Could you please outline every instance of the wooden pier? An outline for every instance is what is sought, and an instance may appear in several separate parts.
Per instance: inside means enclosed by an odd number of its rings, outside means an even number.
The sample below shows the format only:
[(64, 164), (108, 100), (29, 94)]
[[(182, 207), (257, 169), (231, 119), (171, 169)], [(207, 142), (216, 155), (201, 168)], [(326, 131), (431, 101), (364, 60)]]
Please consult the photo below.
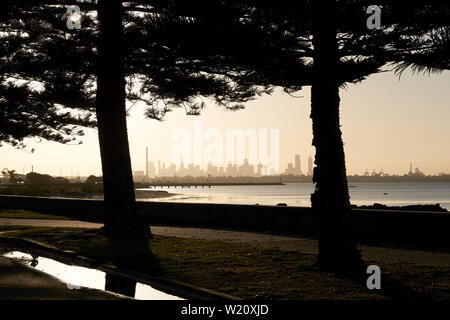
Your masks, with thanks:
[(148, 188), (164, 187), (171, 188), (171, 187), (176, 188), (178, 187), (183, 188), (211, 188), (211, 186), (245, 186), (268, 185), (284, 185), (284, 183), (277, 182), (273, 182), (263, 183), (265, 182), (257, 183), (248, 183), (244, 182), (240, 183), (232, 183), (226, 182), (222, 183), (218, 182), (155, 182), (153, 183), (147, 183)]

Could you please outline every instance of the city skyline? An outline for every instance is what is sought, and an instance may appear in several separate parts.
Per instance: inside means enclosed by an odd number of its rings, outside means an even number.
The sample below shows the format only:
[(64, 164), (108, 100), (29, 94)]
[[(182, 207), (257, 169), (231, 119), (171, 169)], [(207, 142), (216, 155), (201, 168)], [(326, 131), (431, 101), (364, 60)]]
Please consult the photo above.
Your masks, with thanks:
[[(212, 162), (205, 164), (184, 163), (182, 159), (179, 165), (172, 162), (168, 162), (161, 160), (150, 160), (149, 153), (150, 148), (146, 145), (145, 150), (145, 160), (142, 170), (139, 165), (133, 168), (133, 176), (138, 179), (143, 177), (152, 178), (156, 177), (187, 176), (199, 177), (204, 176), (228, 176), (235, 177), (252, 176), (256, 177), (265, 176), (288, 175), (301, 176), (312, 176), (314, 165), (314, 155), (303, 156), (307, 161), (307, 165), (302, 167), (302, 156), (298, 153), (292, 154), (293, 162), (287, 162), (284, 167), (280, 167), (277, 172), (272, 169), (259, 163), (249, 163), (246, 157), (242, 163), (231, 162), (218, 164)], [(347, 175), (362, 176), (387, 176), (391, 175), (395, 176), (410, 175), (437, 175), (450, 174), (450, 172), (440, 171), (436, 173), (425, 173), (415, 166), (413, 171), (413, 162), (408, 162), (409, 170), (406, 170), (402, 173), (392, 173), (382, 168), (365, 169), (361, 172), (357, 172)], [(92, 175), (97, 176), (101, 176), (102, 172), (93, 172), (82, 174), (79, 171), (70, 167), (70, 175), (61, 173), (69, 171), (69, 169), (61, 167), (56, 168), (60, 174), (51, 172), (39, 171), (38, 167), (31, 165), (31, 170), (27, 170), (24, 166), (22, 169), (2, 167), (0, 163), (0, 167), (11, 170), (15, 170), (16, 173), (25, 175), (30, 172), (35, 172), (69, 178), (86, 177)]]
[[(163, 177), (185, 177), (189, 176), (196, 177), (254, 177), (286, 175), (301, 176), (312, 176), (314, 165), (312, 156), (308, 156), (307, 161), (306, 168), (301, 166), (302, 160), (301, 154), (293, 154), (294, 161), (288, 163), (284, 169), (280, 168), (279, 172), (275, 172), (269, 168), (265, 167), (261, 164), (250, 164), (246, 158), (243, 164), (229, 163), (226, 165), (221, 165), (210, 163), (206, 165), (197, 165), (193, 163), (181, 163), (177, 165), (173, 163), (167, 163), (161, 160), (153, 161), (149, 160), (148, 151), (149, 147), (145, 147), (146, 151), (145, 161), (143, 170), (139, 169), (133, 171), (133, 175), (137, 182), (141, 181), (145, 178), (149, 179)], [(400, 174), (391, 174), (382, 168), (369, 170), (365, 168), (365, 172), (350, 174), (350, 176), (427, 176), (419, 167), (413, 167), (412, 161), (408, 165), (409, 170), (405, 170), (405, 172)], [(59, 168), (59, 174), (52, 174), (49, 172), (39, 172), (38, 168), (32, 166), (30, 172), (23, 168), (22, 172), (13, 168), (4, 168), (6, 169), (15, 170), (17, 174), (22, 175), (33, 172), (68, 178), (73, 178), (86, 177), (91, 175), (100, 176), (103, 174), (93, 173), (81, 175), (79, 171), (71, 169), (70, 175), (66, 175), (62, 174), (62, 168)], [(450, 173), (440, 172), (434, 175), (446, 175)]]
[[(446, 88), (450, 82), (450, 72), (446, 71), (438, 75), (412, 75), (406, 71), (400, 80), (392, 73), (387, 72), (371, 76), (360, 85), (350, 85), (345, 89), (341, 89), (341, 118), (348, 175), (364, 174), (365, 170), (382, 169), (391, 174), (400, 175), (406, 173), (410, 162), (427, 174), (436, 175), (442, 172), (450, 172), (450, 126), (448, 126), (450, 93)], [(145, 146), (151, 146), (150, 159), (154, 161), (159, 159), (167, 163), (171, 162), (171, 150), (174, 144), (171, 138), (174, 131), (182, 129), (193, 133), (194, 123), (200, 119), (203, 123), (204, 130), (215, 129), (224, 132), (228, 129), (240, 128), (269, 129), (279, 129), (280, 137), (279, 164), (283, 171), (292, 160), (294, 150), (303, 155), (315, 155), (315, 149), (311, 146), (312, 134), (309, 103), (310, 91), (307, 87), (298, 94), (299, 98), (293, 98), (277, 90), (270, 96), (264, 96), (257, 100), (247, 103), (245, 111), (227, 112), (209, 102), (200, 117), (187, 117), (182, 109), (169, 113), (165, 121), (146, 120), (142, 118), (143, 106), (138, 103), (130, 109), (128, 120), (130, 147), (133, 171), (144, 170)], [(82, 145), (65, 145), (33, 139), (26, 139), (27, 148), (22, 151), (4, 143), (0, 150), (2, 154), (0, 167), (22, 171), (30, 172), (32, 164), (37, 171), (58, 175), (62, 169), (62, 176), (101, 174), (101, 164), (97, 130), (87, 128)], [(303, 165), (308, 159), (302, 156)], [(303, 172), (308, 168), (303, 166)]]
[[(139, 170), (134, 171), (135, 177), (145, 177), (149, 178), (178, 176), (182, 177), (187, 176), (199, 177), (204, 176), (229, 176), (233, 177), (254, 176), (254, 177), (280, 175), (312, 176), (313, 172), (313, 159), (310, 155), (308, 158), (307, 170), (303, 172), (301, 165), (301, 158), (300, 154), (295, 154), (294, 162), (288, 163), (287, 167), (279, 172), (267, 171), (262, 164), (249, 164), (246, 158), (242, 165), (228, 163), (225, 167), (209, 163), (206, 167), (189, 163), (182, 163), (178, 166), (172, 163), (168, 166), (159, 160), (157, 167), (154, 161), (149, 161), (146, 165), (146, 171)], [(355, 175), (368, 176), (389, 176), (390, 174), (381, 168), (378, 170), (372, 169), (370, 173), (367, 168), (363, 173)], [(404, 175), (410, 175), (421, 176), (425, 175), (418, 166), (413, 169), (413, 163), (409, 163), (409, 171), (405, 171)], [(438, 174), (448, 174), (442, 172)]]

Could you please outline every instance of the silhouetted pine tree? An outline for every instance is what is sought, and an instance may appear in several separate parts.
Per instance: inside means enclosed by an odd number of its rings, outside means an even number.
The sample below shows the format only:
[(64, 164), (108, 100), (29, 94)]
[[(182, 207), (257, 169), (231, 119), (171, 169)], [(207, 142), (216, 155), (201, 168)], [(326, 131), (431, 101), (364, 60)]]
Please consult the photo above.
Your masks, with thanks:
[[(201, 97), (212, 98), (220, 105), (233, 110), (241, 109), (244, 102), (271, 90), (270, 84), (265, 84), (265, 76), (273, 67), (269, 64), (274, 59), (286, 61), (285, 66), (298, 71), (300, 79), (304, 66), (290, 57), (296, 52), (281, 53), (275, 48), (265, 46), (265, 41), (270, 34), (246, 26), (241, 19), (248, 7), (228, 6), (219, 1), (193, 1), (188, 5), (182, 1), (161, 2), (157, 1), (132, 1), (124, 3), (118, 0), (108, 1), (86, 1), (78, 3), (83, 13), (81, 29), (67, 30), (66, 1), (41, 0), (37, 1), (6, 1), (1, 4), (6, 7), (0, 15), (4, 43), (2, 70), (2, 84), (11, 79), (11, 85), (17, 87), (22, 79), (40, 85), (39, 103), (45, 104), (46, 111), (55, 110), (60, 106), (95, 112), (99, 136), (104, 182), (106, 214), (105, 227), (110, 234), (134, 236), (148, 236), (148, 224), (137, 217), (126, 126), (126, 101), (147, 103), (146, 117), (160, 118), (174, 107), (185, 107), (188, 114), (198, 114), (204, 105)], [(34, 93), (33, 88), (27, 85), (23, 114), (33, 102), (29, 93)], [(272, 74), (271, 83), (284, 83), (284, 76)], [(287, 90), (298, 90), (299, 86), (285, 84)], [(14, 101), (14, 95), (5, 96), (5, 102)]]
[[(397, 57), (401, 58), (400, 54), (411, 54), (415, 51), (414, 45), (401, 47), (401, 39), (408, 39), (408, 34), (422, 32), (424, 27), (445, 25), (449, 20), (446, 11), (442, 12), (442, 7), (448, 6), (443, 0), (422, 1), (382, 0), (377, 2), (361, 0), (325, 0), (323, 1), (305, 1), (293, 4), (287, 1), (279, 1), (275, 4), (263, 5), (267, 2), (255, 4), (256, 12), (260, 11), (261, 16), (272, 21), (264, 21), (263, 25), (269, 25), (291, 35), (304, 45), (296, 50), (302, 50), (301, 57), (312, 65), (311, 80), (311, 116), (313, 124), (313, 144), (316, 149), (314, 177), (315, 191), (311, 198), (312, 206), (319, 223), (319, 264), (327, 268), (348, 270), (352, 268), (360, 270), (364, 265), (352, 234), (352, 218), (346, 173), (345, 159), (339, 115), (339, 89), (349, 83), (356, 83), (363, 80), (370, 75), (382, 71), (382, 67)], [(367, 8), (377, 3), (381, 9), (381, 22), (380, 29), (368, 29), (366, 22), (371, 12), (367, 13)], [(295, 77), (286, 69), (286, 83), (295, 84)], [(275, 47), (283, 44), (276, 41)]]
[[(313, 45), (314, 54), (313, 81), (311, 91), (311, 117), (313, 121), (313, 144), (316, 148), (316, 168), (313, 180), (316, 184), (316, 189), (311, 199), (313, 208), (319, 219), (319, 251), (318, 262), (323, 266), (335, 268), (358, 268), (363, 265), (352, 235), (352, 220), (345, 166), (344, 153), (339, 120), (339, 87), (348, 81), (363, 80), (366, 76), (381, 71), (383, 66), (397, 58), (399, 62), (397, 70), (411, 65), (418, 70), (425, 65), (430, 71), (448, 64), (448, 28), (442, 27), (450, 23), (449, 6), (445, 1), (398, 0), (394, 1), (344, 1), (327, 0), (325, 1), (312, 1)], [(368, 18), (366, 8), (377, 3), (381, 9), (381, 25), (379, 30), (368, 30), (364, 20)], [(411, 34), (416, 35), (415, 39), (411, 39)]]

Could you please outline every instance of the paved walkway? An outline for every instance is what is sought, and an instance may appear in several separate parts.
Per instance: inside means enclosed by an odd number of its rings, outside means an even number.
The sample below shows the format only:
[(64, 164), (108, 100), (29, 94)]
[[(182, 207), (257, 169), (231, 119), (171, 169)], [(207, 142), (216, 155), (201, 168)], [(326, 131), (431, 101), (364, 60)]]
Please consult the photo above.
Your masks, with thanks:
[(100, 228), (104, 224), (70, 220), (58, 220), (36, 219), (27, 219), (5, 218), (0, 218), (0, 226), (9, 226), (13, 225), (18, 226), (54, 227), (65, 227), (86, 228)]
[[(315, 253), (317, 250), (317, 241), (312, 239), (274, 235), (267, 233), (244, 232), (240, 231), (222, 230), (201, 228), (183, 227), (151, 226), (152, 234), (188, 238), (193, 238), (209, 240), (217, 240), (235, 242), (243, 242), (258, 245), (265, 245), (273, 247), (277, 247), (288, 250), (300, 250), (309, 253)], [(65, 220), (24, 219), (20, 219), (0, 218), (0, 225), (23, 226), (56, 227), (96, 228), (100, 228), (104, 224), (79, 221)]]
[[(311, 238), (274, 235), (267, 233), (260, 233), (236, 231), (186, 227), (152, 226), (151, 228), (153, 233), (158, 235), (173, 236), (187, 238), (193, 238), (209, 240), (217, 240), (244, 243), (260, 246), (299, 251), (304, 253), (317, 254), (317, 241)], [(369, 260), (381, 260), (387, 263), (411, 263), (419, 266), (450, 267), (450, 253), (419, 250), (412, 250), (401, 248), (393, 248), (374, 246), (362, 245), (361, 248), (364, 259)], [(18, 219), (0, 218), (0, 225), (63, 227), (94, 228), (100, 228), (104, 224), (67, 220)]]

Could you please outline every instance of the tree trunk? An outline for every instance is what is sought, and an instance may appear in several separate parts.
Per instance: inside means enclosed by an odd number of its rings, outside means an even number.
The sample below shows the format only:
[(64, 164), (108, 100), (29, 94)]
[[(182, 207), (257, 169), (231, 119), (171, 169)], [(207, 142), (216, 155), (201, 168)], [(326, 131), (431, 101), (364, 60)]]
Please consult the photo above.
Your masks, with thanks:
[(352, 235), (352, 221), (348, 187), (346, 173), (344, 150), (340, 127), (339, 107), (340, 101), (338, 76), (336, 70), (338, 58), (335, 19), (334, 14), (336, 4), (335, 0), (327, 0), (325, 1), (313, 1), (314, 30), (313, 34), (314, 56), (314, 72), (311, 90), (311, 115), (313, 126), (313, 145), (316, 149), (315, 162), (316, 166), (314, 170), (313, 181), (316, 185), (315, 190), (311, 197), (312, 206), (319, 225), (319, 245), (318, 264), (328, 269), (335, 269), (346, 270), (363, 267), (363, 263), (358, 249)]
[(127, 236), (150, 236), (149, 226), (138, 219), (136, 212), (136, 206), (127, 131), (126, 116), (126, 105), (123, 36), (122, 16), (123, 12), (121, 0), (98, 0), (98, 17), (100, 25), (100, 34), (98, 47), (99, 53), (97, 76), (97, 85), (96, 108), (103, 175), (105, 212), (105, 229), (110, 235)]
[(106, 273), (105, 278), (105, 290), (108, 291), (121, 294), (124, 295), (134, 298), (136, 293), (136, 286), (137, 282), (131, 279), (126, 278), (112, 274), (110, 274)]

